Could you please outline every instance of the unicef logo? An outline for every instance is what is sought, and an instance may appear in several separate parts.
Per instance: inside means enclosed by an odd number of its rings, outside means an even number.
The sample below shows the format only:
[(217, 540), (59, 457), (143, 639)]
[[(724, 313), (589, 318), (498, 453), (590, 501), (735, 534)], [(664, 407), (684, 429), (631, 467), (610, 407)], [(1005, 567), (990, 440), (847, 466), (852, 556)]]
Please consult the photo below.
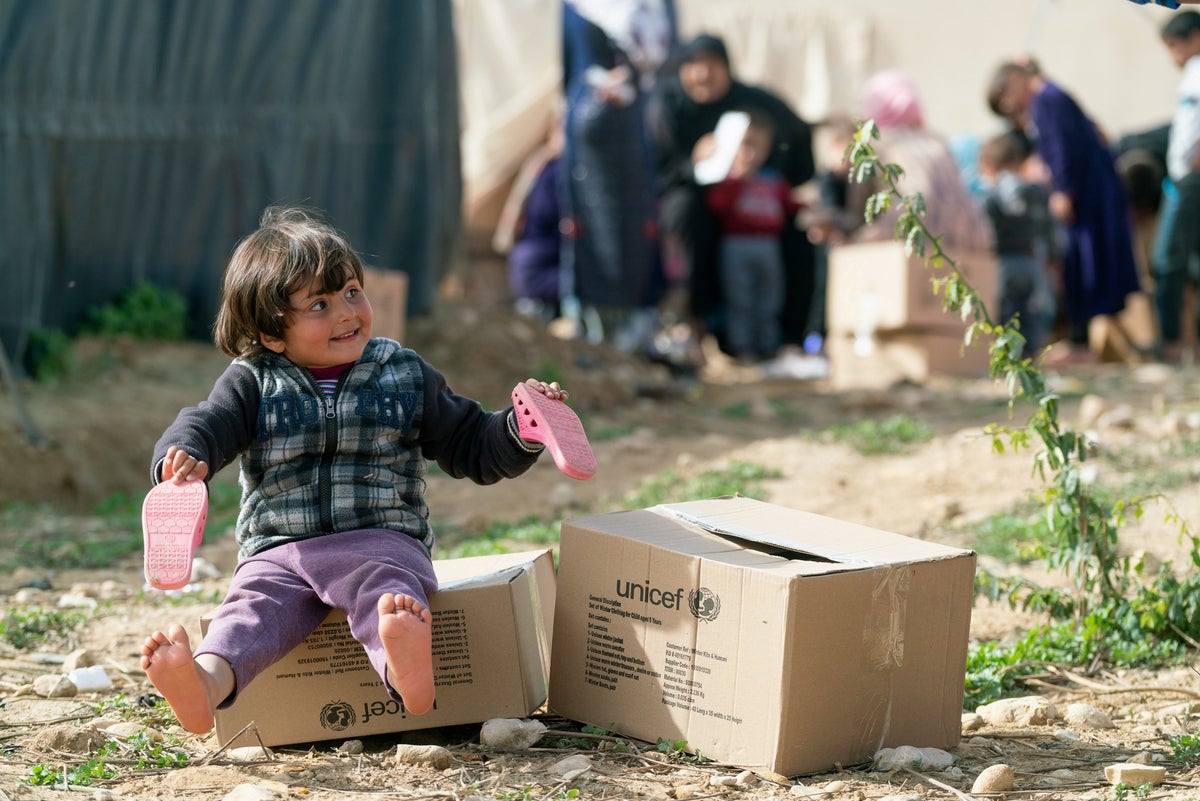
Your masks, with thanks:
[(719, 597), (708, 588), (703, 587), (689, 591), (688, 597), (689, 609), (696, 618), (707, 621), (715, 621), (719, 614), (721, 605)]
[(333, 731), (343, 731), (353, 726), (356, 721), (355, 712), (349, 704), (343, 701), (337, 701), (325, 705), (320, 714), (320, 722), (322, 727)]

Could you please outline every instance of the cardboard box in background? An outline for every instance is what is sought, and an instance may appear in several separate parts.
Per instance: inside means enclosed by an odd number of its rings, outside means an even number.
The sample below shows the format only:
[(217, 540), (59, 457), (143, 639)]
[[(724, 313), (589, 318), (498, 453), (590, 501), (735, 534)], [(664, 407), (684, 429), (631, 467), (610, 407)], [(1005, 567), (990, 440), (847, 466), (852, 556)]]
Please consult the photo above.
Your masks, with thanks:
[(563, 522), (549, 704), (554, 713), (655, 743), (658, 738), (687, 741), (688, 749), (727, 763), (793, 775), (864, 763), (884, 746), (953, 747), (959, 741), (975, 564), (975, 553), (738, 497), (579, 518)]
[(408, 277), (405, 272), (369, 267), (364, 267), (364, 288), (372, 306), (373, 314), (372, 332), (374, 336), (386, 337), (402, 343), (405, 331), (407, 304)]
[[(961, 330), (962, 326), (954, 313), (943, 310), (941, 293), (935, 294), (932, 280), (950, 275), (947, 267), (934, 271), (920, 256), (906, 257), (902, 243), (887, 241), (836, 246), (830, 249), (828, 263), (826, 320), (830, 334), (854, 332), (861, 335), (911, 328)], [(994, 255), (986, 253), (952, 253), (953, 257), (967, 279), (980, 295), (991, 312), (998, 311), (998, 278)]]
[(826, 338), (825, 345), (830, 368), (830, 386), (836, 390), (861, 389), (883, 389), (903, 381), (923, 384), (935, 377), (981, 378), (988, 376), (990, 339), (981, 339), (964, 348), (964, 329), (960, 326), (957, 331), (949, 332), (940, 330), (931, 332), (911, 330), (891, 333), (879, 332), (860, 341), (853, 334), (832, 333)]
[[(441, 589), (432, 597), (434, 670), (437, 696), (434, 709), (422, 716), (411, 716), (389, 697), (360, 644), (352, 637), (343, 613), (334, 611), (302, 644), (253, 680), (230, 708), (216, 712), (217, 741), (223, 746), (253, 720), (264, 745), (282, 745), (480, 722), (493, 718), (523, 717), (537, 710), (546, 700), (549, 674), (550, 640), (555, 603), (555, 574), (550, 550), (434, 561)], [(259, 739), (251, 731), (237, 738), (237, 745), (258, 745)], [(207, 631), (208, 619), (201, 619), (201, 631)]]

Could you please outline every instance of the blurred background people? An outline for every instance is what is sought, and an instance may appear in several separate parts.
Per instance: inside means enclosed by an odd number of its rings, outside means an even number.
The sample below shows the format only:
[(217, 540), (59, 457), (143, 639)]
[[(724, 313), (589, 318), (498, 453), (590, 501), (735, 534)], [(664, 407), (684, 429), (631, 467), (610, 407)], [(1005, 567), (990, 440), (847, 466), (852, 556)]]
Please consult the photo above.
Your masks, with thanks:
[[(717, 36), (701, 33), (683, 47), (675, 73), (661, 83), (652, 101), (651, 124), (656, 148), (660, 235), (662, 239), (664, 269), (681, 308), (693, 327), (692, 358), (699, 359), (697, 339), (705, 330), (716, 334), (724, 347), (723, 306), (719, 275), (720, 231), (694, 176), (695, 163), (712, 152), (712, 134), (726, 112), (757, 109), (771, 118), (775, 131), (767, 165), (778, 172), (789, 185), (795, 187), (814, 177), (811, 130), (784, 101), (766, 89), (743, 84), (734, 77), (725, 43)], [(812, 246), (793, 226), (786, 226), (779, 236), (786, 273), (784, 306), (780, 316), (781, 334), (786, 342), (800, 343), (804, 338), (812, 296)]]
[(1063, 222), (1067, 234), (1063, 262), (1063, 306), (1070, 329), (1071, 352), (1066, 357), (1087, 360), (1089, 339), (1092, 357), (1106, 352), (1115, 321), (1114, 316), (1125, 307), (1126, 297), (1140, 288), (1133, 251), (1128, 201), (1114, 165), (1113, 155), (1094, 124), (1067, 93), (1041, 75), (1035, 65), (1006, 62), (996, 70), (988, 90), (988, 104), (996, 112), (1026, 132), (1049, 172), (1052, 186), (1051, 211)]
[(565, 140), (561, 169), (563, 192), (562, 300), (564, 313), (575, 322), (579, 332), (595, 343), (604, 341), (630, 353), (646, 345), (653, 333), (658, 252), (655, 217), (652, 150), (645, 117), (646, 98), (675, 42), (675, 14), (671, 0), (565, 0), (562, 10), (563, 87), (566, 99)]

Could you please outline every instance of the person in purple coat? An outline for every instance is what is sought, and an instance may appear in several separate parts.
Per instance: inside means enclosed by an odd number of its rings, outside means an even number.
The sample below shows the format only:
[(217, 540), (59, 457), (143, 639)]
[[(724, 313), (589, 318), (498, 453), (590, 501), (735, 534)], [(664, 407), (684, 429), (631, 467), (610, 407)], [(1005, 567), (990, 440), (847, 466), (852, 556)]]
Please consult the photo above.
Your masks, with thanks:
[(1069, 94), (1042, 76), (1033, 64), (1003, 63), (994, 74), (987, 96), (992, 109), (1028, 134), (1051, 176), (1051, 210), (1066, 228), (1067, 240), (1063, 261), (1063, 304), (1074, 344), (1087, 343), (1089, 324), (1097, 317), (1112, 317), (1124, 308), (1127, 296), (1140, 288), (1133, 249), (1129, 205), (1115, 166), (1113, 155), (1094, 124)]

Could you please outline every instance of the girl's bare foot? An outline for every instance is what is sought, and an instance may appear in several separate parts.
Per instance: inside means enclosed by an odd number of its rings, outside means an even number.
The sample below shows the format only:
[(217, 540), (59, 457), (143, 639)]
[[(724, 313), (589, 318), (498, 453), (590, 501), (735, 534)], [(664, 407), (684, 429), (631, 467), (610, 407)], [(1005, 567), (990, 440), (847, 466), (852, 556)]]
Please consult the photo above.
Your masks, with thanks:
[(182, 626), (173, 623), (167, 634), (157, 631), (147, 637), (142, 646), (141, 666), (157, 689), (164, 697), (185, 729), (195, 733), (205, 733), (213, 728), (215, 703), (210, 699), (208, 676), (193, 657), (188, 635)]
[(406, 710), (415, 715), (425, 714), (432, 707), (435, 695), (432, 666), (432, 616), (429, 610), (410, 596), (399, 594), (385, 594), (378, 600), (379, 634), (385, 651), (389, 685), (401, 696)]

